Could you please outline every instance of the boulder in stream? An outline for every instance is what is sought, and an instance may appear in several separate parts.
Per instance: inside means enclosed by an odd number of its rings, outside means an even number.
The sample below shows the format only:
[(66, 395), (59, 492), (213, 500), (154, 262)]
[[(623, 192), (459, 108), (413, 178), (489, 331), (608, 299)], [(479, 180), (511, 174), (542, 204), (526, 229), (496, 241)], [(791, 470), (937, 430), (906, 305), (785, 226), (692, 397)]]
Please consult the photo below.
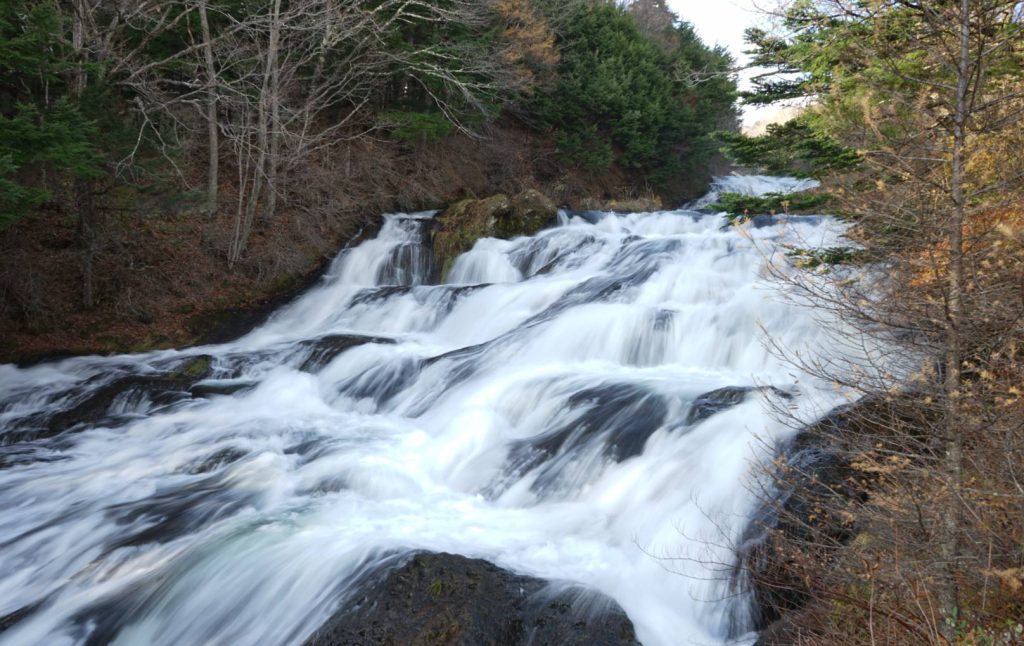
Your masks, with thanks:
[(510, 238), (534, 234), (557, 221), (557, 208), (547, 197), (535, 190), (529, 189), (511, 198), (501, 193), (484, 199), (468, 199), (457, 202), (444, 209), (436, 218), (436, 227), (432, 236), (432, 249), (440, 279), (445, 277), (459, 255), (471, 249), (478, 239), (486, 237)]
[(621, 646), (638, 644), (632, 624), (620, 607), (612, 600), (597, 593), (576, 588), (558, 589), (540, 579), (514, 574), (486, 561), (445, 553), (418, 553), (396, 567), (380, 569), (363, 581), (363, 588), (305, 642), (305, 646), (360, 646), (496, 645), (558, 644), (572, 646)]

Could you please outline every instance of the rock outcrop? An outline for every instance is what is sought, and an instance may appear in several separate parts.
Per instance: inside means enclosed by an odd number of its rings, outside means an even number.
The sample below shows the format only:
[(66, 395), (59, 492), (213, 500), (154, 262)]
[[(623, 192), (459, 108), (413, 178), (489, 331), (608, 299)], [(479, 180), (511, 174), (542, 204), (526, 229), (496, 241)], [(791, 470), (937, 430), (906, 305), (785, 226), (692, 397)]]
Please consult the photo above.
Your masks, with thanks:
[(420, 553), (413, 556), (396, 568), (385, 568), (368, 577), (359, 593), (351, 599), (305, 642), (306, 646), (361, 646), (496, 645), (559, 644), (573, 646), (621, 646), (638, 644), (632, 624), (621, 609), (607, 597), (579, 589), (554, 592), (544, 580), (514, 574), (485, 561), (449, 554)]
[(0, 445), (51, 438), (67, 432), (99, 424), (118, 416), (118, 409), (130, 410), (141, 402), (146, 402), (149, 407), (166, 406), (191, 397), (190, 389), (213, 373), (213, 357), (206, 355), (195, 355), (174, 361), (153, 372), (144, 374), (133, 374), (127, 371), (122, 372), (98, 387), (84, 390), (85, 396), (78, 400), (58, 406), (52, 406), (45, 412), (24, 418), (0, 431)]
[(484, 199), (467, 199), (452, 204), (436, 217), (436, 228), (432, 236), (432, 250), (440, 280), (446, 276), (458, 256), (471, 248), (478, 239), (485, 237), (496, 237), (505, 239), (533, 234), (557, 221), (557, 208), (547, 197), (535, 190), (529, 189), (511, 198), (501, 193)]
[(859, 532), (854, 511), (867, 497), (863, 476), (853, 468), (856, 452), (850, 439), (862, 434), (864, 424), (885, 414), (885, 403), (867, 400), (837, 408), (816, 423), (805, 428), (779, 449), (774, 472), (769, 474), (774, 481), (744, 533), (739, 548), (739, 562), (732, 582), (735, 588), (752, 592), (751, 606), (745, 616), (734, 622), (734, 635), (753, 629), (763, 634), (759, 643), (789, 643), (771, 635), (785, 632), (785, 622), (790, 615), (804, 607), (814, 597), (815, 568), (827, 568), (839, 548), (849, 543)]
[(635, 213), (661, 211), (665, 208), (664, 202), (657, 195), (650, 195), (641, 197), (604, 200), (590, 198), (582, 200), (578, 205), (580, 210), (589, 211), (624, 213)]

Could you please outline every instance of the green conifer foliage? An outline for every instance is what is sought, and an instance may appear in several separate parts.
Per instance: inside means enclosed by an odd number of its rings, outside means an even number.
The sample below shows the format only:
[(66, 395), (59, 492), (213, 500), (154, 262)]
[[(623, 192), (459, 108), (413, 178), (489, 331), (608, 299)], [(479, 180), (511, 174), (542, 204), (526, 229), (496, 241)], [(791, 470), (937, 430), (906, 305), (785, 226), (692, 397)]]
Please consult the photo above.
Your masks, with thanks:
[(730, 72), (732, 62), (724, 51), (706, 48), (689, 25), (681, 22), (674, 27), (668, 39), (652, 40), (643, 34), (631, 14), (613, 5), (583, 6), (569, 22), (561, 39), (562, 55), (557, 88), (541, 100), (541, 113), (556, 135), (564, 156), (594, 170), (607, 168), (613, 163), (641, 172), (657, 183), (703, 163), (712, 152), (706, 137), (714, 129), (734, 125), (735, 81)]
[(47, 173), (67, 172), (76, 177), (95, 176), (100, 173), (100, 159), (93, 142), (97, 134), (96, 126), (83, 115), (79, 105), (67, 97), (61, 75), (69, 70), (57, 36), (61, 18), (50, 4), (17, 1), (4, 4), (0, 11), (0, 226), (5, 226), (46, 200), (51, 193), (53, 180), (47, 181)]

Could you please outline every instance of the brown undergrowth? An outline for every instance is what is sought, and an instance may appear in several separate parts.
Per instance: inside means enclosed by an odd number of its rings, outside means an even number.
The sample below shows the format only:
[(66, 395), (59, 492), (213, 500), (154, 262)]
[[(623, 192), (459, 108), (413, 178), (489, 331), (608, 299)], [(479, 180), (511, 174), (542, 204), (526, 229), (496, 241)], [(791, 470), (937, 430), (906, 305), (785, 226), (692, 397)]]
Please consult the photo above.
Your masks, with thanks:
[[(1016, 646), (1024, 644), (1024, 404), (1024, 242), (1020, 227), (1023, 203), (1007, 201), (997, 207), (978, 210), (965, 227), (966, 248), (964, 259), (970, 278), (962, 295), (970, 311), (964, 336), (961, 387), (952, 395), (958, 402), (957, 430), (963, 446), (962, 472), (955, 482), (945, 472), (946, 448), (938, 431), (948, 420), (948, 402), (943, 400), (943, 367), (927, 344), (930, 321), (941, 321), (948, 245), (923, 243), (888, 256), (888, 270), (902, 279), (884, 284), (895, 290), (912, 284), (914, 297), (894, 295), (864, 313), (863, 320), (905, 323), (892, 328), (916, 333), (890, 336), (890, 347), (922, 360), (920, 369), (888, 387), (857, 377), (864, 399), (801, 431), (793, 445), (782, 449), (766, 475), (769, 483), (762, 526), (754, 528), (743, 560), (759, 602), (763, 645), (902, 644), (955, 644), (959, 646)], [(955, 615), (941, 613), (937, 590), (948, 567), (943, 520), (951, 503), (957, 510), (955, 569), (959, 603)]]
[[(615, 168), (600, 174), (564, 164), (549, 140), (511, 125), (498, 124), (475, 136), (458, 135), (412, 145), (368, 138), (322, 150), (288, 173), (275, 217), (258, 222), (243, 259), (230, 268), (226, 254), (232, 235), (234, 200), (237, 192), (231, 168), (223, 169), (218, 213), (207, 213), (196, 196), (181, 193), (150, 195), (142, 191), (100, 196), (103, 225), (98, 257), (95, 261), (96, 305), (90, 310), (82, 306), (83, 254), (69, 198), (58, 195), (48, 207), (0, 232), (0, 361), (27, 361), (64, 354), (123, 352), (194, 344), (240, 331), (260, 318), (257, 314), (307, 285), (346, 243), (376, 230), (382, 213), (440, 208), (458, 199), (537, 189), (561, 206), (592, 206), (593, 202), (651, 197), (651, 191), (628, 172)], [(693, 178), (666, 199), (678, 201), (698, 191), (706, 178)], [(203, 182), (198, 170), (192, 182), (197, 187)]]

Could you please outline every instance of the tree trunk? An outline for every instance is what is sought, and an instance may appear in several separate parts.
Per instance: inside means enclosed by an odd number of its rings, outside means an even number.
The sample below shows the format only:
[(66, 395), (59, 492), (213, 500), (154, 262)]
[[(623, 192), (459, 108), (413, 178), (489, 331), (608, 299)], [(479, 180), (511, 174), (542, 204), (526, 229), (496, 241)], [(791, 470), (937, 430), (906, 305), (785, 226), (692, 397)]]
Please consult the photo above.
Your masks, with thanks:
[(273, 7), (268, 46), (257, 105), (256, 144), (256, 159), (251, 170), (252, 182), (244, 210), (236, 224), (236, 233), (229, 252), (229, 264), (233, 265), (241, 259), (247, 245), (247, 241), (252, 229), (260, 200), (263, 193), (264, 185), (268, 183), (268, 161), (269, 133), (271, 81), (279, 44), (281, 0), (275, 0)]
[(219, 142), (217, 92), (217, 75), (214, 61), (212, 43), (207, 11), (207, 0), (201, 0), (199, 7), (207, 81), (208, 100), (207, 107), (208, 158), (207, 209), (212, 213), (216, 211), (218, 195), (219, 175)]
[[(91, 178), (77, 177), (74, 182), (74, 197), (76, 204), (79, 238), (82, 244), (82, 307), (87, 310), (95, 308), (95, 280), (94, 275), (95, 259), (98, 252), (100, 235), (95, 204), (94, 182)], [(86, 88), (87, 76), (85, 69), (85, 54), (86, 20), (90, 9), (84, 0), (75, 0), (72, 27), (72, 43), (75, 64), (70, 85), (70, 94), (76, 100), (80, 99)]]
[(89, 9), (84, 0), (76, 0), (74, 4), (74, 12), (72, 26), (72, 44), (75, 63), (70, 90), (73, 97), (78, 98), (84, 92), (86, 81), (86, 75), (84, 63), (85, 22)]
[(95, 206), (94, 180), (87, 178), (78, 178), (75, 182), (75, 197), (77, 204), (79, 235), (83, 245), (82, 254), (82, 305), (85, 310), (92, 310), (96, 304), (94, 268), (100, 245), (100, 224), (97, 219), (97, 212)]
[(950, 191), (952, 206), (946, 235), (949, 248), (949, 261), (947, 285), (946, 346), (944, 391), (946, 402), (944, 437), (944, 455), (947, 484), (947, 496), (941, 530), (941, 550), (945, 569), (936, 594), (944, 620), (940, 628), (943, 637), (950, 643), (955, 643), (957, 629), (954, 621), (959, 609), (958, 563), (960, 555), (961, 496), (963, 472), (963, 448), (962, 383), (962, 335), (963, 258), (964, 254), (963, 227), (965, 222), (966, 202), (964, 186), (966, 127), (969, 111), (969, 89), (971, 76), (970, 43), (971, 0), (960, 0), (958, 27), (959, 31), (959, 50), (957, 58), (957, 85), (953, 125), (953, 147)]
[[(235, 228), (233, 237), (228, 250), (228, 257), (229, 267), (233, 266), (241, 257), (243, 240), (243, 234), (242, 230), (245, 212), (247, 185), (249, 178), (249, 171), (248, 167), (251, 160), (251, 153), (248, 138), (241, 138), (237, 142), (237, 146), (235, 151), (237, 162), (238, 186), (237, 191), (235, 217)], [(243, 118), (243, 132), (248, 136), (249, 114), (246, 112)]]
[(268, 50), (268, 61), (270, 68), (269, 101), (270, 113), (269, 150), (267, 173), (267, 198), (264, 215), (267, 220), (275, 215), (277, 198), (279, 187), (278, 174), (280, 163), (280, 145), (281, 133), (280, 110), (280, 66), (278, 53), (280, 38), (280, 0), (275, 0), (274, 19), (270, 35)]

